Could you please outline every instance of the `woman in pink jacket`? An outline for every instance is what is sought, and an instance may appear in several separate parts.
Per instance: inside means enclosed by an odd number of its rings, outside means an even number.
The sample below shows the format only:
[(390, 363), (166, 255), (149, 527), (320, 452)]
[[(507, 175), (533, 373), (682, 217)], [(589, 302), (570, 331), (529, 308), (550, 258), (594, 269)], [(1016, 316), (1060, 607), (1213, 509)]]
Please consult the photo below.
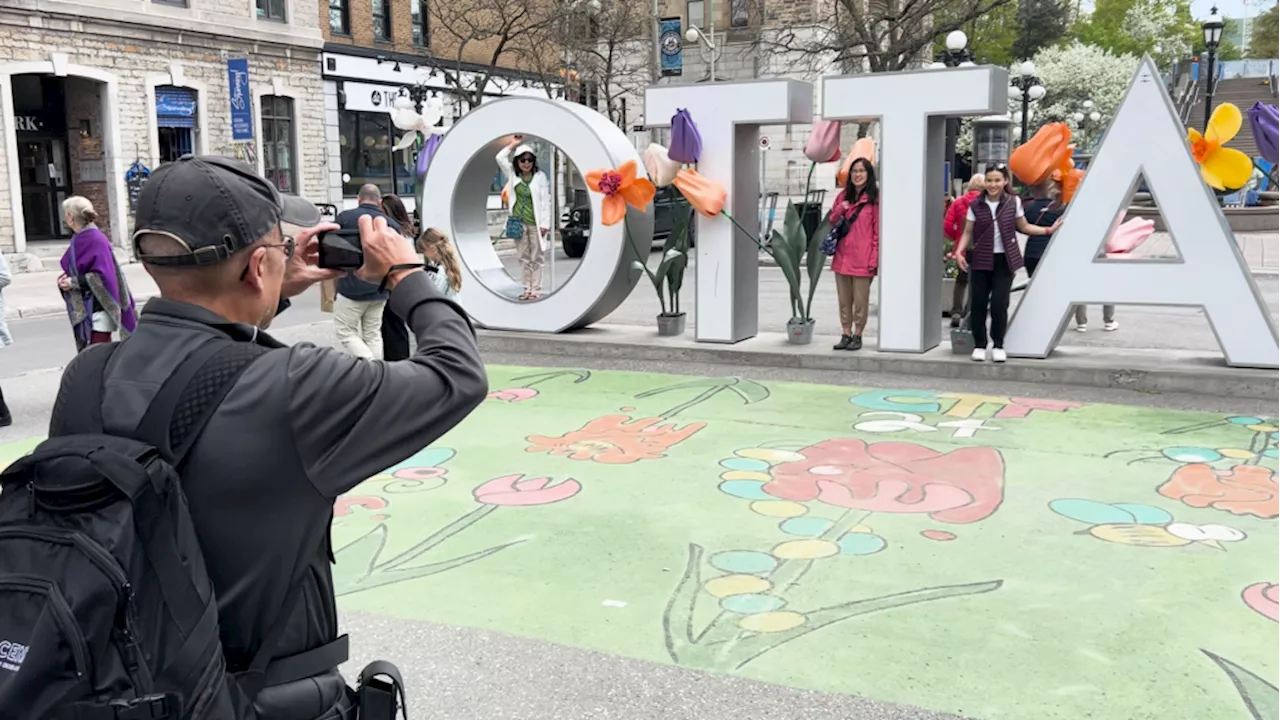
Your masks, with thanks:
[(859, 158), (852, 163), (844, 192), (839, 195), (829, 215), (829, 222), (834, 228), (842, 218), (849, 223), (848, 231), (838, 242), (831, 266), (836, 280), (842, 336), (834, 350), (859, 350), (862, 346), (862, 333), (868, 317), (871, 282), (877, 274), (879, 257), (879, 220), (878, 187), (874, 168), (866, 158)]

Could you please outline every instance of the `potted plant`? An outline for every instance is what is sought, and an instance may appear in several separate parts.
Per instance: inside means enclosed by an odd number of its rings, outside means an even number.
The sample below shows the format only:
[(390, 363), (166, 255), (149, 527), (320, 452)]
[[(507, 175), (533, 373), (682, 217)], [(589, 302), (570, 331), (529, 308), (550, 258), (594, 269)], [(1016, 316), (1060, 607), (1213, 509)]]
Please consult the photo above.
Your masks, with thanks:
[[(798, 208), (794, 202), (788, 202), (782, 231), (774, 230), (767, 251), (772, 255), (788, 284), (792, 316), (787, 323), (787, 339), (790, 344), (806, 345), (811, 343), (815, 324), (811, 314), (813, 301), (819, 279), (826, 262), (826, 257), (820, 250), (821, 242), (831, 229), (825, 220), (819, 224), (812, 236), (806, 237)], [(802, 275), (808, 279), (807, 292), (802, 292), (801, 281)]]
[(645, 257), (628, 231), (626, 236), (636, 257), (632, 265), (645, 273), (654, 287), (661, 305), (661, 311), (657, 318), (658, 335), (663, 336), (677, 336), (684, 333), (686, 326), (686, 314), (680, 310), (680, 300), (679, 296), (688, 259), (688, 232), (692, 219), (692, 208), (688, 214), (678, 211), (673, 213), (673, 229), (664, 242), (663, 256), (656, 270), (651, 270), (645, 261)]

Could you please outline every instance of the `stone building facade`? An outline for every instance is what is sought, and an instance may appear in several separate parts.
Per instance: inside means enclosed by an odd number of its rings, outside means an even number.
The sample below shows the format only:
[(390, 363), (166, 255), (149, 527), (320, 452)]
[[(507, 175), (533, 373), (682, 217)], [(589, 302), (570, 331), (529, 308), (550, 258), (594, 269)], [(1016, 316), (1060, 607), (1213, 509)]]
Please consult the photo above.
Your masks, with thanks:
[[(60, 201), (68, 195), (84, 195), (94, 202), (100, 225), (116, 245), (126, 250), (132, 225), (131, 192), (140, 186), (128, 180), (188, 152), (233, 155), (250, 161), (281, 189), (322, 201), (328, 196), (320, 54), (322, 43), (315, 0), (8, 0), (0, 12), (0, 252), (25, 254), (60, 257), (70, 235), (61, 218)], [(231, 72), (242, 60), (247, 66), (247, 86), (238, 72), (233, 102)], [(238, 106), (239, 138), (233, 140), (233, 104)]]
[[(717, 51), (715, 55), (715, 82), (751, 80), (772, 77), (790, 77), (813, 84), (815, 114), (821, 114), (821, 77), (842, 72), (832, 57), (802, 53), (787, 53), (781, 45), (802, 46), (805, 32), (815, 32), (820, 23), (835, 12), (834, 0), (718, 0), (714, 3), (703, 0), (663, 0), (659, 13), (662, 18), (680, 18), (682, 35), (692, 24), (711, 36), (713, 28)], [(788, 198), (800, 201), (804, 193), (810, 162), (803, 156), (803, 146), (810, 133), (810, 125), (761, 126), (760, 136), (768, 141), (768, 148), (762, 155), (764, 174), (762, 192), (777, 193), (779, 223)], [(680, 75), (661, 78), (658, 84), (684, 84), (710, 81), (711, 52), (700, 42), (690, 42), (682, 37), (682, 71)], [(834, 195), (836, 162), (817, 166), (812, 182), (812, 189), (826, 189), (825, 203), (830, 205)], [(856, 137), (857, 123), (846, 125), (843, 141), (846, 153)], [(790, 41), (783, 41), (780, 33), (788, 33)]]
[[(403, 133), (390, 121), (395, 102), (411, 86), (420, 85), (439, 98), (446, 114), (441, 124), (448, 126), (465, 112), (469, 104), (458, 91), (458, 86), (469, 87), (481, 74), (488, 74), (493, 38), (465, 43), (459, 60), (457, 36), (434, 25), (468, 7), (482, 13), (490, 6), (474, 5), (446, 9), (430, 4), (446, 0), (323, 0), (318, 8), (321, 31), (325, 41), (322, 59), (328, 200), (338, 208), (355, 206), (358, 187), (369, 182), (400, 196), (411, 213), (416, 205), (415, 149), (393, 150)], [(522, 67), (523, 55), (513, 52), (503, 54), (483, 93), (490, 98), (511, 95), (549, 96), (540, 75)]]

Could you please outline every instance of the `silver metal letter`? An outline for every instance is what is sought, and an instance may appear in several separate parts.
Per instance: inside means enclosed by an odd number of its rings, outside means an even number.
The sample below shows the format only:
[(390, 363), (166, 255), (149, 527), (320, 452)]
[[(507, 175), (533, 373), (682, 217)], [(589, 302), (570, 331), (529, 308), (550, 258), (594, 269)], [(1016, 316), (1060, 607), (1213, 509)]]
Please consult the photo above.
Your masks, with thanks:
[(1007, 105), (1008, 73), (1000, 67), (979, 67), (845, 76), (824, 78), (822, 117), (833, 120), (881, 119), (881, 144), (877, 169), (880, 186), (880, 269), (878, 349), (886, 351), (921, 353), (939, 345), (941, 333), (941, 304), (944, 140), (946, 116), (968, 116), (1004, 113)]
[[(669, 127), (671, 118), (679, 108), (688, 110), (702, 137), (702, 154), (697, 167), (699, 173), (725, 186), (728, 194), (726, 210), (748, 229), (756, 227), (759, 204), (759, 126), (771, 124), (809, 123), (812, 119), (813, 91), (809, 83), (784, 79), (735, 83), (656, 86), (646, 89), (644, 115), (648, 128)], [(735, 343), (758, 334), (758, 250), (753, 240), (744, 236), (726, 218), (707, 218), (699, 215), (696, 228), (696, 339), (701, 342)]]
[[(1073, 304), (1136, 304), (1202, 307), (1230, 366), (1276, 368), (1278, 363), (1277, 329), (1215, 197), (1203, 181), (1189, 150), (1185, 129), (1181, 126), (1153, 61), (1143, 59), (1096, 156), (1037, 269), (1037, 273), (1015, 313), (1005, 343), (1010, 356), (1046, 358), (1058, 344)], [(1100, 258), (1112, 221), (1128, 204), (1140, 177), (1144, 177), (1174, 239), (1181, 258), (1148, 261)]]
[(646, 175), (641, 158), (626, 136), (602, 115), (580, 104), (540, 98), (514, 97), (487, 102), (463, 116), (447, 133), (431, 163), (418, 200), (424, 226), (447, 229), (471, 278), (463, 284), (458, 299), (478, 325), (494, 329), (555, 332), (581, 327), (603, 319), (625, 301), (641, 275), (630, 268), (634, 255), (624, 239), (624, 225), (642, 248), (650, 244), (653, 231), (652, 213), (628, 207), (625, 223), (605, 227), (601, 222), (601, 195), (590, 192), (592, 226), (589, 245), (575, 274), (557, 290), (535, 302), (517, 302), (520, 289), (509, 277), (492, 244), (486, 219), (486, 204), (498, 167), (495, 160), (505, 135), (522, 134), (539, 138), (557, 146), (583, 174), (592, 169), (615, 168), (628, 160), (636, 160), (640, 177)]

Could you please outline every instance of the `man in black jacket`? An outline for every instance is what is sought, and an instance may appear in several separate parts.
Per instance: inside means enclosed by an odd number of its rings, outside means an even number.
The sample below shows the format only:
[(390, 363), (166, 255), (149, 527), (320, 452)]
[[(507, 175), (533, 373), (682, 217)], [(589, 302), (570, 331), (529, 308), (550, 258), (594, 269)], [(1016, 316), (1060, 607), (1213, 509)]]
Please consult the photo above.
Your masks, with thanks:
[[(370, 359), (384, 359), (385, 348), (381, 329), (387, 306), (387, 293), (374, 282), (366, 282), (353, 272), (348, 272), (338, 279), (336, 286), (337, 295), (334, 306), (335, 333), (340, 346), (358, 356)], [(357, 194), (358, 206), (337, 214), (336, 222), (343, 230), (353, 230), (357, 228), (361, 218), (382, 219), (389, 228), (398, 232), (402, 230), (397, 222), (386, 215), (381, 208), (381, 192), (375, 184), (364, 184)], [(385, 359), (406, 359), (406, 353)], [(411, 247), (412, 241), (405, 240), (406, 244)]]
[[(240, 375), (187, 457), (181, 481), (218, 601), (221, 637), (230, 672), (237, 672), (257, 652), (276, 617), (287, 623), (274, 657), (290, 656), (335, 642), (338, 632), (328, 536), (334, 500), (370, 476), (411, 456), (459, 423), (486, 397), (487, 379), (466, 314), (432, 285), (411, 245), (381, 219), (359, 218), (365, 263), (355, 276), (390, 293), (390, 303), (417, 336), (417, 354), (403, 362), (370, 362), (333, 349), (304, 344), (286, 346), (262, 332), (289, 298), (333, 274), (314, 267), (318, 233), (336, 226), (320, 224), (316, 207), (299, 198), (283, 196), (242, 162), (219, 157), (187, 157), (156, 170), (137, 203), (135, 249), (162, 294), (145, 305), (136, 332), (116, 350), (104, 378), (102, 418), (107, 433), (130, 435), (158, 390), (183, 359), (207, 343), (255, 343), (268, 349)], [(256, 697), (260, 720), (353, 720), (355, 716), (347, 686), (335, 667), (305, 680), (267, 687)], [(72, 397), (58, 399), (50, 435), (71, 434), (84, 410)], [(295, 607), (283, 608), (294, 576), (302, 580)]]

